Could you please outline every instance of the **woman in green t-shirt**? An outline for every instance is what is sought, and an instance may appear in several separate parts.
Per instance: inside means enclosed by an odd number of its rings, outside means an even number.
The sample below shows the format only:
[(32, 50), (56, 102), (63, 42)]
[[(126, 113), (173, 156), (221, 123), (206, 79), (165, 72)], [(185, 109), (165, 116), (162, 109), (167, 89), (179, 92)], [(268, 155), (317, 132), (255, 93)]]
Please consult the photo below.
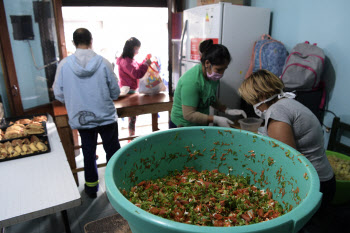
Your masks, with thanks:
[(201, 54), (201, 64), (199, 64), (189, 70), (180, 78), (175, 91), (173, 105), (171, 113), (171, 120), (170, 124), (171, 128), (189, 126), (208, 125), (210, 122), (223, 127), (229, 127), (229, 125), (234, 123), (226, 117), (209, 115), (209, 108), (210, 106), (228, 115), (242, 115), (246, 118), (246, 113), (242, 110), (228, 108), (219, 102), (216, 96), (216, 92), (219, 81), (221, 79), (231, 60), (230, 54), (227, 48), (223, 45), (217, 44), (213, 44), (213, 40), (209, 39), (202, 42), (199, 47), (199, 50)]

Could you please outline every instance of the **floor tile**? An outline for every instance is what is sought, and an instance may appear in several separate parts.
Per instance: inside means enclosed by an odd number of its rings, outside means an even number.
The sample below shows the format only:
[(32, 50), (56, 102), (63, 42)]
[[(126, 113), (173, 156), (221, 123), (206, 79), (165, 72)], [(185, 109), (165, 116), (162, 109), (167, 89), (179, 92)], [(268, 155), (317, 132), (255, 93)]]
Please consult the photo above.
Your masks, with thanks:
[(5, 228), (5, 233), (20, 233), (24, 232), (33, 233), (41, 233), (40, 228), (40, 218), (38, 218), (36, 219), (24, 222), (8, 227)]
[(93, 215), (86, 216), (85, 218), (82, 218), (79, 220), (80, 226), (81, 231), (84, 232), (84, 228), (85, 224), (89, 223), (89, 222), (103, 218), (109, 216), (113, 215), (117, 213), (114, 209), (113, 209), (102, 212), (98, 213), (97, 213)]

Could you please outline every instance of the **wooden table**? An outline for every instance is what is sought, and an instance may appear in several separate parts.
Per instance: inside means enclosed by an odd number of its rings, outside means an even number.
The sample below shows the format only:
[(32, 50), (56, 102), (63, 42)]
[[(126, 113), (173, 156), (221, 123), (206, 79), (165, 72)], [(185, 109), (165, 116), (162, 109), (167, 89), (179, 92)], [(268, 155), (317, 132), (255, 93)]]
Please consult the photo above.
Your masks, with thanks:
[(50, 115), (47, 124), (46, 123), (51, 152), (24, 158), (0, 162), (0, 174), (2, 187), (0, 193), (0, 229), (12, 225), (22, 222), (58, 212), (62, 212), (65, 222), (66, 232), (70, 232), (69, 224), (66, 210), (73, 207), (81, 205), (81, 197), (72, 175), (71, 171), (54, 122)]
[[(173, 101), (171, 97), (169, 97), (168, 93), (160, 93), (156, 95), (145, 95), (136, 93), (134, 94), (127, 94), (126, 96), (120, 97), (114, 102), (118, 116), (119, 118), (125, 117), (129, 117), (136, 116), (144, 114), (152, 114), (152, 131), (158, 130), (158, 112), (167, 111), (170, 113), (172, 106)], [(75, 154), (74, 150), (81, 147), (74, 145), (74, 139), (72, 131), (68, 123), (68, 118), (66, 109), (64, 105), (58, 101), (54, 101), (53, 106), (54, 114), (58, 132), (62, 141), (63, 146), (69, 163), (75, 179), (77, 184), (79, 184), (77, 174), (77, 172), (84, 170), (76, 167)], [(107, 164), (99, 164), (98, 167), (104, 166)], [(125, 138), (119, 140), (126, 140), (131, 138)]]

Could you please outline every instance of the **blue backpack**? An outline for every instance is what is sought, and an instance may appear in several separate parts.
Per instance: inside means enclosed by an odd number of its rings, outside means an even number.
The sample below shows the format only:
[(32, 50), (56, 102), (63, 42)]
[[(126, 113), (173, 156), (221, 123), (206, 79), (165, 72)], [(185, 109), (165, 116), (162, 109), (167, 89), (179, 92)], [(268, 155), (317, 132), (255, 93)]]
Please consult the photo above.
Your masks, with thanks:
[(263, 34), (260, 40), (256, 41), (253, 48), (251, 59), (250, 66), (246, 75), (246, 78), (254, 72), (260, 69), (264, 69), (269, 71), (273, 73), (278, 77), (282, 74), (283, 67), (285, 63), (288, 53), (285, 47), (281, 42), (274, 39), (269, 35)]

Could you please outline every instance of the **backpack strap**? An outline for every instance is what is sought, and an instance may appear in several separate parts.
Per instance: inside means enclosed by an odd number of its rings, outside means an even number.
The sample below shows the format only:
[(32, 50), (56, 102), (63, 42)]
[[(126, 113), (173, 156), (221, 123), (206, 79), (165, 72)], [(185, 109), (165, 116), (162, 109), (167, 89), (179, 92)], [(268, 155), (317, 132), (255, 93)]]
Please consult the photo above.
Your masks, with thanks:
[(325, 83), (324, 81), (320, 81), (319, 86), (319, 87), (323, 89), (323, 91), (321, 101), (319, 105), (319, 109), (324, 109), (326, 100), (326, 92)]
[(257, 42), (255, 41), (254, 45), (253, 46), (252, 53), (250, 61), (250, 65), (247, 72), (245, 76), (245, 79), (249, 77), (253, 72), (254, 65), (255, 55), (255, 46)]
[(261, 40), (270, 39), (274, 39), (268, 34), (264, 34), (261, 36)]

